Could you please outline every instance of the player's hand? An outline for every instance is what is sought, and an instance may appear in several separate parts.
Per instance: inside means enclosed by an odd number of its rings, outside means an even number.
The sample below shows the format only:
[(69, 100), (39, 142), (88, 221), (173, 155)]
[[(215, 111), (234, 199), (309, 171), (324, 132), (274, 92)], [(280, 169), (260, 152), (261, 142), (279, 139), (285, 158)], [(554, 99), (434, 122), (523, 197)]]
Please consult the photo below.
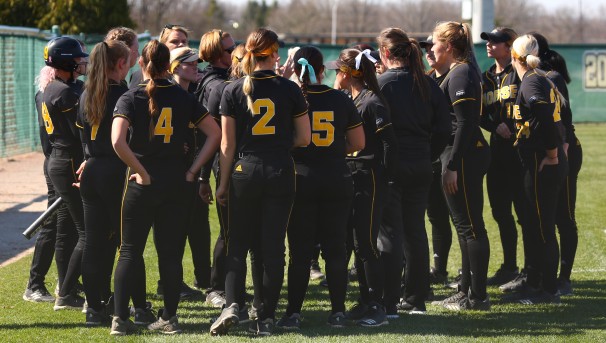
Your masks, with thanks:
[(149, 175), (150, 174), (145, 173), (144, 175), (140, 175), (139, 173), (133, 173), (129, 178), (129, 180), (134, 180), (137, 184), (142, 185), (150, 185), (151, 183), (151, 179)]
[(563, 146), (564, 153), (567, 158), (568, 158), (568, 153), (569, 143), (564, 143)]
[(448, 194), (454, 195), (458, 190), (457, 184), (457, 180), (458, 176), (456, 171), (453, 171), (447, 168), (443, 171), (442, 176), (442, 180), (444, 191)]
[(551, 158), (547, 156), (545, 156), (541, 161), (540, 165), (539, 166), (538, 171), (541, 172), (544, 166), (547, 165), (558, 165), (559, 161), (557, 155), (555, 158)]
[(221, 182), (216, 192), (216, 199), (219, 204), (226, 207), (227, 203), (228, 190), (227, 187), (226, 182)]
[(496, 129), (496, 133), (500, 135), (502, 137), (506, 139), (507, 139), (511, 138), (512, 134), (513, 134), (505, 123), (502, 123), (498, 125)]
[(81, 188), (80, 187), (81, 176), (84, 169), (85, 168), (86, 160), (84, 160), (79, 167), (76, 172), (76, 175), (78, 175), (77, 181), (79, 182), (72, 183), (72, 187), (73, 186), (77, 188)]
[(189, 150), (189, 145), (186, 143), (184, 143), (184, 154), (187, 154)]
[(209, 204), (209, 205), (213, 203), (213, 195), (212, 190), (209, 184), (207, 183), (201, 183), (199, 189), (199, 195), (204, 203)]

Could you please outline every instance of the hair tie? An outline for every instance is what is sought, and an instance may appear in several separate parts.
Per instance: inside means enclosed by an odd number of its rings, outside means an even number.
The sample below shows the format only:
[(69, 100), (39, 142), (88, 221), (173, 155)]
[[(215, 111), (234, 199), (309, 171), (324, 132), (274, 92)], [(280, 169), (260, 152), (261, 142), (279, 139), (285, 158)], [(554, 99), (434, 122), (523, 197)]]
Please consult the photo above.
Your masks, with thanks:
[(315, 70), (314, 69), (305, 58), (301, 58), (297, 61), (301, 66), (302, 64), (302, 70), (301, 74), (299, 78), (300, 81), (303, 82), (303, 78), (306, 71), (306, 67), (307, 67), (311, 83), (315, 84), (317, 81), (315, 74)]
[(462, 22), (461, 21), (460, 25), (459, 25), (461, 29), (464, 29), (464, 26)]
[(365, 49), (358, 54), (355, 59), (356, 64), (355, 67), (356, 70), (359, 70), (362, 56), (366, 56), (372, 63), (376, 63), (377, 61), (375, 58), (370, 55), (370, 51), (369, 49)]

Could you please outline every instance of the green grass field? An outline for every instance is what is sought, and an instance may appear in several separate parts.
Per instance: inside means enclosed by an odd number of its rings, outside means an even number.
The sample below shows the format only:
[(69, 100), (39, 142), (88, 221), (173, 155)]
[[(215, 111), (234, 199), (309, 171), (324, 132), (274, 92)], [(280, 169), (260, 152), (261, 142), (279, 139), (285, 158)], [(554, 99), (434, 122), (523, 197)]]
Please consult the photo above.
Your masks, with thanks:
[[(276, 342), (299, 342), (312, 341), (331, 342), (412, 341), (461, 342), (476, 339), (486, 341), (531, 341), (606, 342), (606, 223), (606, 177), (606, 155), (602, 150), (606, 125), (584, 124), (577, 126), (577, 134), (584, 147), (584, 161), (579, 180), (577, 208), (577, 218), (579, 230), (579, 246), (572, 276), (575, 295), (563, 298), (561, 305), (528, 306), (499, 304), (500, 292), (494, 287), (489, 289), (493, 307), (491, 312), (452, 313), (429, 304), (427, 315), (403, 315), (382, 328), (361, 328), (353, 326), (343, 329), (333, 329), (324, 324), (330, 308), (327, 291), (312, 280), (302, 314), (304, 318), (300, 332), (288, 333), (277, 330), (274, 336), (261, 339)], [(84, 314), (74, 311), (53, 312), (51, 304), (24, 302), (21, 297), (27, 281), (31, 256), (0, 269), (0, 342), (105, 342), (114, 340), (109, 334), (109, 328), (85, 328)], [(117, 339), (124, 342), (161, 341), (197, 342), (204, 341), (241, 341), (252, 339), (244, 328), (233, 329), (227, 337), (211, 338), (208, 333), (210, 317), (218, 315), (219, 311), (204, 304), (201, 298), (182, 302), (178, 312), (184, 333), (176, 337), (168, 337), (143, 331), (137, 334)], [(501, 248), (496, 225), (491, 217), (488, 202), (486, 197), (484, 215), (491, 242), (491, 257), (489, 274), (494, 273), (502, 261)], [(162, 307), (162, 301), (154, 297), (158, 276), (156, 255), (150, 238), (146, 252), (148, 295), (155, 308)], [(455, 275), (460, 262), (457, 244), (453, 244), (449, 266), (450, 275)], [(192, 265), (188, 249), (184, 262), (186, 282), (191, 284), (193, 277)], [(357, 293), (356, 284), (351, 284), (348, 293), (348, 307), (352, 305)], [(53, 266), (47, 280), (54, 283), (47, 288), (53, 290), (57, 269)], [(214, 216), (210, 221), (213, 229), (213, 245), (217, 232), (217, 220)], [(277, 316), (282, 316), (285, 306), (285, 287)], [(447, 295), (450, 290), (435, 288), (436, 296)], [(519, 242), (519, 262), (523, 255)]]

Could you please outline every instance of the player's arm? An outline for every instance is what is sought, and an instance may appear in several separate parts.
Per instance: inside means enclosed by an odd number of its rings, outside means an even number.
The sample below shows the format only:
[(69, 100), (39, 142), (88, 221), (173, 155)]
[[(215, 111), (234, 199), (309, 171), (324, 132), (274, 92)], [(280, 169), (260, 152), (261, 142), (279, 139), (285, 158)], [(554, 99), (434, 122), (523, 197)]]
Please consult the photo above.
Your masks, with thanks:
[(112, 145), (116, 153), (120, 158), (134, 173), (130, 176), (130, 180), (136, 180), (137, 183), (144, 185), (148, 185), (151, 183), (150, 176), (128, 145), (126, 141), (127, 134), (130, 123), (125, 117), (115, 116), (112, 123), (111, 137)]
[(361, 151), (365, 146), (365, 135), (364, 130), (362, 125), (359, 125), (346, 131), (346, 154), (353, 153), (357, 151)]
[(220, 175), (219, 186), (216, 192), (216, 198), (219, 203), (224, 206), (227, 204), (227, 197), (228, 187), (230, 180), (231, 170), (236, 148), (236, 122), (235, 118), (226, 115), (222, 115), (222, 128), (221, 132), (222, 134), (220, 154), (219, 165)]
[(311, 141), (311, 131), (310, 120), (306, 111), (304, 114), (293, 118), (294, 127), (293, 140), (293, 147), (305, 147), (309, 145)]
[(198, 173), (204, 163), (211, 159), (218, 147), (221, 139), (221, 132), (212, 118), (208, 113), (196, 125), (205, 135), (207, 137), (205, 143), (196, 157), (188, 171), (188, 177), (193, 178), (187, 181), (193, 181), (193, 179)]

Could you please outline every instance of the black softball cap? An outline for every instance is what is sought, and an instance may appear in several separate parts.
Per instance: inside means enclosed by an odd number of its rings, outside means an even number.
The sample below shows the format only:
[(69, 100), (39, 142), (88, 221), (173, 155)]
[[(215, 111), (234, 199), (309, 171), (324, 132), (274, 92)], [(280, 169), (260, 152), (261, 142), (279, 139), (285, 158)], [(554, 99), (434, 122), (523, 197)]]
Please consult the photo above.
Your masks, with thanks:
[(506, 33), (502, 31), (493, 30), (492, 32), (482, 32), (480, 36), (483, 40), (489, 41), (495, 43), (500, 43), (507, 42), (511, 40), (511, 37)]
[(419, 41), (419, 43), (420, 47), (425, 49), (426, 48), (433, 46), (433, 39), (432, 35), (430, 35), (425, 39), (427, 40)]

